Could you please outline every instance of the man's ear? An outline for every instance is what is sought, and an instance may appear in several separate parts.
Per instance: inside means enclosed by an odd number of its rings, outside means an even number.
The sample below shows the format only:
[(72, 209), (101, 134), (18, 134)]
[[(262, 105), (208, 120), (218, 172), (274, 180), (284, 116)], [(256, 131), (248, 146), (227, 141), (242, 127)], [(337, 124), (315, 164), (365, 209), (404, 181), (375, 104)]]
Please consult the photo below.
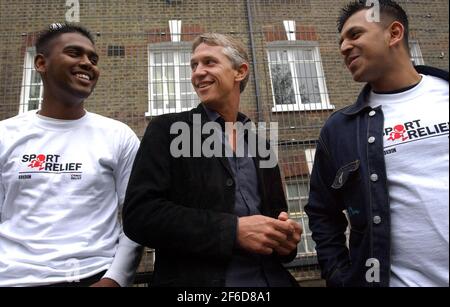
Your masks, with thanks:
[(40, 73), (45, 73), (46, 71), (46, 59), (44, 55), (40, 53), (35, 56), (34, 61), (35, 70)]
[(393, 21), (389, 27), (390, 37), (389, 46), (391, 47), (399, 44), (403, 44), (404, 33), (405, 31), (404, 27), (400, 22), (396, 21)]
[(239, 82), (245, 79), (249, 72), (249, 64), (247, 63), (242, 63), (238, 69), (237, 70), (236, 69), (237, 73), (235, 77), (235, 80)]

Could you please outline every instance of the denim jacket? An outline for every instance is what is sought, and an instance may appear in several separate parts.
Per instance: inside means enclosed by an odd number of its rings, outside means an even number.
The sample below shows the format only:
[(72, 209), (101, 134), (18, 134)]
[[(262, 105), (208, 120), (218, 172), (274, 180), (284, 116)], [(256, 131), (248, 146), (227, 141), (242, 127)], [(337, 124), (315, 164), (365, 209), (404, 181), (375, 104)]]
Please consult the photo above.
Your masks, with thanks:
[[(390, 209), (383, 144), (383, 134), (384, 118), (381, 106), (373, 109), (368, 104), (367, 99), (371, 89), (367, 84), (360, 94), (355, 104), (333, 113), (322, 128), (316, 150), (314, 166), (311, 176), (309, 202), (305, 208), (309, 218), (309, 224), (316, 247), (318, 260), (322, 270), (322, 276), (327, 282), (327, 286), (353, 286), (384, 287), (389, 286), (390, 272)], [(416, 70), (422, 74), (438, 77), (448, 81), (448, 72), (427, 66), (417, 66)], [(351, 225), (349, 240), (347, 249), (346, 234), (348, 219)], [(347, 210), (347, 218), (342, 211)]]

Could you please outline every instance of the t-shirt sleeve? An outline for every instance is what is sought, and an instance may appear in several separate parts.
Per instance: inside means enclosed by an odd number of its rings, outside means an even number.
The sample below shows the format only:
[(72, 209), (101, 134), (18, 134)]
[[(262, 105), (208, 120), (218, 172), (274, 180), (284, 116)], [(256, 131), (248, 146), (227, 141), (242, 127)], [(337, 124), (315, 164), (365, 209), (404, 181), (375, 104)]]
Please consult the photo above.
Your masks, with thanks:
[(134, 160), (138, 149), (140, 144), (139, 140), (135, 133), (128, 127), (125, 128), (122, 134), (121, 144), (118, 159), (118, 163), (115, 172), (116, 191), (117, 191), (119, 203), (120, 208), (122, 208), (129, 179)]

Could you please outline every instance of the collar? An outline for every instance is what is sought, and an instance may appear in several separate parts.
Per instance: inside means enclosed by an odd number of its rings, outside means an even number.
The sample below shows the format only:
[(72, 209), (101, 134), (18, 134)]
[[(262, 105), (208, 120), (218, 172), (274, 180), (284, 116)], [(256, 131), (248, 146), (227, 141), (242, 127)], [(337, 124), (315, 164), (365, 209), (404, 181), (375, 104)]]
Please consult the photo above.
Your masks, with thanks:
[[(348, 107), (343, 109), (342, 113), (346, 115), (351, 116), (355, 115), (359, 113), (367, 108), (371, 108), (368, 105), (369, 100), (368, 100), (371, 89), (370, 85), (366, 84), (361, 92), (358, 97), (356, 102)], [(437, 68), (426, 66), (415, 66), (416, 71), (420, 74), (428, 75), (436, 77), (449, 81), (449, 72)]]
[[(220, 117), (221, 120), (219, 121), (223, 121), (223, 119), (219, 113), (209, 108), (203, 104), (200, 104), (203, 108), (206, 114), (209, 121), (218, 121)], [(243, 125), (251, 120), (245, 115), (239, 112), (238, 111), (237, 120), (238, 121), (242, 123)]]

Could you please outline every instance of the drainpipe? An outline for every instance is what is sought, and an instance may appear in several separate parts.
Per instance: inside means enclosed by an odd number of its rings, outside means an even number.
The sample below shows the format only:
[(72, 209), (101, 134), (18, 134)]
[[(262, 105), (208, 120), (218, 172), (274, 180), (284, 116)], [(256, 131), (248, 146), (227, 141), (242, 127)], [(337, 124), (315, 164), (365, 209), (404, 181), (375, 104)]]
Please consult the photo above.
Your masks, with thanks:
[(253, 71), (255, 84), (256, 104), (256, 108), (258, 116), (258, 122), (261, 122), (263, 120), (262, 113), (261, 114), (262, 108), (260, 95), (259, 82), (259, 76), (258, 72), (257, 65), (256, 53), (254, 45), (253, 28), (253, 22), (252, 11), (250, 5), (250, 0), (246, 0), (249, 29), (250, 35), (250, 46), (253, 62)]

